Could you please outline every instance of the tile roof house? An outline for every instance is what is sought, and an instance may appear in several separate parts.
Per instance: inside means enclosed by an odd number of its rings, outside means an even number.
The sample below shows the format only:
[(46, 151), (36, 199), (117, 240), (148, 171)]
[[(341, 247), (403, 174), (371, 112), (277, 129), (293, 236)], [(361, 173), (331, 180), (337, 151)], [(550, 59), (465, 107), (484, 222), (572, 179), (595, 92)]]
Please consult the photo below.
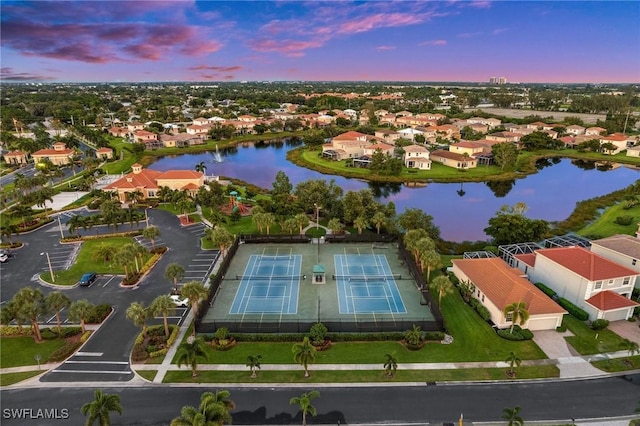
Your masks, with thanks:
[(510, 316), (505, 316), (504, 308), (513, 303), (524, 302), (530, 315), (528, 321), (522, 326), (531, 330), (553, 330), (561, 325), (565, 310), (525, 278), (519, 269), (511, 267), (500, 258), (480, 258), (478, 259), (452, 259), (453, 273), (461, 281), (467, 281), (472, 285), (473, 297), (489, 310), (492, 322), (499, 328), (506, 328), (511, 326), (512, 322)]
[(613, 155), (627, 149), (628, 143), (629, 138), (625, 135), (620, 133), (616, 133), (605, 136), (600, 136), (599, 139), (601, 145), (607, 143), (613, 144), (616, 148), (613, 150), (604, 150), (603, 153)]
[(432, 161), (440, 163), (446, 166), (461, 169), (473, 168), (477, 167), (477, 161), (474, 157), (445, 150), (436, 150), (430, 153), (430, 157)]
[(96, 158), (105, 160), (108, 159), (112, 159), (113, 157), (113, 149), (111, 148), (105, 147), (101, 147), (96, 150)]
[(403, 147), (404, 152), (403, 157), (403, 162), (406, 168), (415, 168), (425, 170), (430, 170), (432, 161), (430, 159), (430, 154), (429, 150), (425, 147), (421, 145), (414, 144)]
[(37, 163), (45, 159), (50, 160), (53, 164), (58, 166), (70, 164), (74, 155), (74, 149), (66, 148), (66, 144), (63, 142), (57, 142), (53, 144), (53, 149), (42, 149), (32, 153), (32, 157), (35, 163)]
[(521, 255), (516, 255), (516, 267), (526, 272), (532, 282), (541, 282), (556, 291), (559, 296), (588, 312), (590, 321), (603, 318), (611, 321), (631, 318), (634, 308), (640, 305), (631, 299), (633, 287), (639, 276), (640, 272), (619, 264), (596, 253), (580, 247), (571, 246), (536, 250), (533, 254)]
[(115, 181), (103, 188), (103, 190), (117, 193), (120, 201), (125, 202), (130, 201), (129, 193), (140, 191), (143, 195), (143, 199), (157, 197), (158, 190), (162, 187), (168, 187), (175, 190), (187, 190), (193, 196), (196, 194), (200, 187), (204, 185), (204, 173), (190, 170), (171, 170), (164, 172), (148, 169), (144, 169), (141, 165), (136, 163), (132, 167), (132, 172)]
[(365, 151), (365, 148), (371, 145), (371, 140), (378, 142), (377, 137), (353, 131), (349, 131), (341, 134), (333, 138), (330, 142), (323, 145), (323, 155), (327, 156), (335, 160), (343, 160), (349, 158), (357, 158), (363, 156)]
[(25, 164), (28, 162), (27, 153), (23, 151), (17, 150), (13, 150), (3, 154), (4, 159), (6, 164), (10, 164), (15, 165)]
[[(640, 273), (640, 238), (624, 234), (617, 234), (609, 237), (591, 241), (591, 251), (619, 264), (634, 270)], [(640, 288), (640, 278), (635, 284), (635, 288)]]
[(606, 129), (599, 127), (590, 127), (586, 129), (585, 130), (585, 135), (592, 136), (598, 136), (602, 134), (607, 131)]

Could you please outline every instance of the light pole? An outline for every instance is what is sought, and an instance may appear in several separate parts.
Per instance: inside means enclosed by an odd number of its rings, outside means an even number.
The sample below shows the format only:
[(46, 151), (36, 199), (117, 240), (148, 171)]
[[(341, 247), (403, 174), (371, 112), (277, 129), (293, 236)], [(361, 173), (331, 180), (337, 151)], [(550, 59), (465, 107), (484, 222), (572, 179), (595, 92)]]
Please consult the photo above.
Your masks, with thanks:
[(53, 271), (50, 259), (49, 254), (48, 252), (43, 252), (39, 254), (42, 255), (46, 255), (46, 257), (50, 274), (52, 282), (55, 282), (54, 272)]
[(60, 235), (61, 235), (61, 239), (64, 239), (64, 235), (61, 223), (60, 215), (57, 216), (58, 220)]

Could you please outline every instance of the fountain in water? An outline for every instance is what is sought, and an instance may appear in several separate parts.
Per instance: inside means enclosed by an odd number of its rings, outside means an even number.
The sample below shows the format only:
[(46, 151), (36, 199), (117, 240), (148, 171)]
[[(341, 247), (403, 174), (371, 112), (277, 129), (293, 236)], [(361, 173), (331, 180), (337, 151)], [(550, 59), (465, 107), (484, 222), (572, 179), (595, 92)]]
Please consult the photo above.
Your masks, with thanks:
[(213, 152), (214, 161), (218, 163), (224, 162), (223, 161), (223, 159), (220, 153), (219, 152), (218, 145), (216, 145), (216, 149), (214, 154)]

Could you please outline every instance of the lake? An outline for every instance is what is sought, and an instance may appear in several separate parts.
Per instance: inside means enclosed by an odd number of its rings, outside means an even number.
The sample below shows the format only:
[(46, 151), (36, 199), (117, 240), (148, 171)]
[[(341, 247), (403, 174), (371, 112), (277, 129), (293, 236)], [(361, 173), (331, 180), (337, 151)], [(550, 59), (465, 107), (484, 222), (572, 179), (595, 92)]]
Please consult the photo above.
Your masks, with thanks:
[(399, 214), (407, 208), (419, 208), (434, 217), (434, 223), (440, 228), (442, 238), (449, 241), (488, 240), (483, 230), (501, 206), (524, 202), (528, 207), (527, 217), (552, 221), (563, 220), (572, 212), (577, 202), (612, 192), (634, 183), (640, 176), (638, 170), (622, 167), (605, 171), (599, 170), (588, 164), (578, 167), (568, 159), (555, 159), (538, 163), (539, 172), (514, 181), (513, 185), (480, 183), (430, 183), (422, 187), (410, 187), (398, 184), (377, 184), (359, 180), (324, 174), (295, 165), (286, 159), (286, 152), (300, 144), (293, 142), (281, 143), (245, 143), (229, 149), (221, 150), (219, 154), (223, 161), (217, 162), (215, 152), (163, 157), (152, 164), (148, 168), (164, 171), (171, 169), (194, 169), (196, 164), (205, 162), (207, 174), (236, 178), (270, 190), (278, 170), (285, 172), (293, 185), (309, 179), (332, 179), (346, 191), (371, 188), (381, 202), (394, 201)]

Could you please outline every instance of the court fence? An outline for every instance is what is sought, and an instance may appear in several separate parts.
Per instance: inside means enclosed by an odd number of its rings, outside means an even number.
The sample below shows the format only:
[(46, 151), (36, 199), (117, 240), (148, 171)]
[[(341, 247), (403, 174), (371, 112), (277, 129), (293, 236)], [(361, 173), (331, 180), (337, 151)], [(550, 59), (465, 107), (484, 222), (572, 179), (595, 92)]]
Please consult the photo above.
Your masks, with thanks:
[(237, 239), (242, 243), (310, 243), (312, 239), (304, 235), (297, 234), (293, 234), (289, 235), (285, 234), (268, 235), (264, 234), (240, 234)]
[(337, 243), (395, 243), (398, 239), (397, 235), (385, 234), (339, 234), (341, 235), (334, 234), (330, 234), (325, 236), (325, 242), (328, 243), (334, 242)]
[(243, 321), (214, 320), (200, 323), (197, 329), (198, 333), (213, 334), (218, 328), (225, 327), (232, 333), (266, 333), (279, 334), (308, 333), (313, 325), (319, 322), (325, 325), (330, 333), (367, 333), (390, 332), (403, 332), (412, 329), (414, 325), (418, 325), (422, 331), (442, 331), (441, 325), (436, 321), (426, 319), (422, 320), (415, 319), (411, 320), (359, 321), (346, 321), (326, 320), (320, 317), (320, 321), (311, 320), (297, 321), (251, 321), (247, 320)]

